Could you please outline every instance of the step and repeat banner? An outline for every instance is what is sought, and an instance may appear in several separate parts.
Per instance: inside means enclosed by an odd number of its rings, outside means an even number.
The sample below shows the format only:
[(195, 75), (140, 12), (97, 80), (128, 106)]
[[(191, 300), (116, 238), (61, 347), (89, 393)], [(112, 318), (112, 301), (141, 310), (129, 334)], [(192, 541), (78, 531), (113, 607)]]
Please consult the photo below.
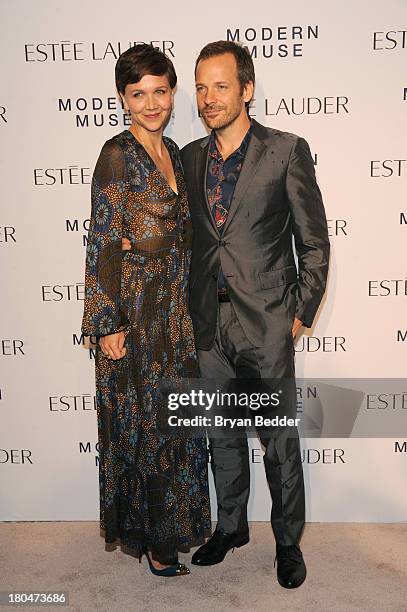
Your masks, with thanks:
[[(303, 438), (302, 449), (307, 498), (307, 518), (311, 521), (405, 521), (407, 516), (407, 408), (406, 355), (407, 333), (407, 205), (407, 5), (404, 0), (366, 1), (328, 5), (322, 0), (273, 4), (263, 0), (235, 0), (211, 5), (156, 0), (150, 7), (134, 3), (116, 4), (102, 0), (59, 2), (51, 0), (2, 0), (0, 29), (1, 79), (0, 104), (1, 174), (0, 250), (2, 265), (0, 337), (0, 520), (95, 520), (99, 519), (97, 430), (94, 379), (94, 348), (80, 331), (83, 306), (85, 245), (90, 213), (90, 181), (103, 142), (129, 126), (114, 89), (114, 65), (120, 53), (138, 42), (149, 42), (163, 50), (174, 62), (179, 79), (174, 116), (166, 131), (180, 146), (207, 133), (197, 113), (194, 95), (194, 59), (208, 41), (223, 39), (244, 42), (254, 58), (257, 80), (251, 115), (263, 124), (301, 135), (309, 142), (326, 208), (332, 247), (331, 267), (327, 293), (313, 329), (304, 331), (296, 343), (297, 376), (330, 380), (337, 388), (355, 389), (358, 411), (346, 433)], [(264, 475), (261, 444), (251, 439), (252, 484), (249, 519), (269, 520), (270, 499)], [(348, 417), (346, 402), (336, 401), (324, 406), (339, 424)], [(358, 393), (360, 379), (373, 382), (368, 392)], [(396, 416), (398, 425), (393, 430), (387, 426)]]

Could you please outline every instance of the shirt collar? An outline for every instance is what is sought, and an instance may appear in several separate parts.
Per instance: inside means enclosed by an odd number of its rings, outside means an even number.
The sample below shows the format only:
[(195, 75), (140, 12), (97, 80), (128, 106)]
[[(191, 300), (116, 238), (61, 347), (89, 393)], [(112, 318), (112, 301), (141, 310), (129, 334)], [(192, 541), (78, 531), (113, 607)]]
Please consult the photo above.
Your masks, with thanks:
[[(250, 126), (245, 135), (239, 147), (234, 151), (230, 157), (234, 156), (244, 158), (248, 147), (250, 138), (253, 128), (253, 124), (250, 119)], [(223, 161), (222, 157), (217, 147), (216, 143), (215, 134), (215, 130), (212, 130), (210, 135), (209, 144), (208, 155), (213, 158), (219, 161)]]

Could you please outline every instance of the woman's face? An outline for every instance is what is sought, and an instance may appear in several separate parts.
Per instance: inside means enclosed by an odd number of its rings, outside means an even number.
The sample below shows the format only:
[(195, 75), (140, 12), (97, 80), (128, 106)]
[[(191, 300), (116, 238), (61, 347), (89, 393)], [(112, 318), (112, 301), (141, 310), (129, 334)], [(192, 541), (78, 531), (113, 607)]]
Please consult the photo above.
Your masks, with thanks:
[(131, 114), (132, 125), (138, 126), (152, 132), (156, 132), (164, 128), (172, 109), (173, 96), (173, 92), (170, 87), (167, 75), (160, 76), (146, 75), (139, 82), (126, 85), (124, 97), (125, 108), (128, 108)]

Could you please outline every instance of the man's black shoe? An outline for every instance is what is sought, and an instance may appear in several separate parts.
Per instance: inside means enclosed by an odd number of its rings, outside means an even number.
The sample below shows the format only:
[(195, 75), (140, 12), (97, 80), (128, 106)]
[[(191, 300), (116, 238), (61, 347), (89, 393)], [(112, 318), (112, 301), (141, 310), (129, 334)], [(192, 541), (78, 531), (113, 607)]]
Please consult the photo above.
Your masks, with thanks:
[(306, 568), (300, 548), (296, 545), (284, 546), (277, 544), (276, 551), (276, 558), (274, 563), (274, 567), (277, 560), (277, 576), (279, 584), (283, 587), (289, 589), (299, 587), (304, 581), (306, 577)]
[(215, 530), (215, 531), (211, 538), (193, 554), (191, 562), (195, 565), (208, 566), (217, 564), (223, 561), (227, 553), (231, 549), (241, 547), (249, 542), (249, 534), (234, 533), (230, 534)]

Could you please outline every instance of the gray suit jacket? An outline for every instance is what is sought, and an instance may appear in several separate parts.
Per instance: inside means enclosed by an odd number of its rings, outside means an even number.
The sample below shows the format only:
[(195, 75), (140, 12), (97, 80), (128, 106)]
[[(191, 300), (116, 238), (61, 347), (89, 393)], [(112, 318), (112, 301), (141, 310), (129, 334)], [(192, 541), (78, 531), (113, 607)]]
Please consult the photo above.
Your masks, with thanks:
[[(291, 328), (295, 315), (307, 328), (311, 326), (325, 290), (329, 257), (329, 243), (326, 218), (320, 191), (316, 182), (314, 166), (309, 147), (306, 141), (296, 135), (265, 127), (253, 120), (253, 131), (221, 237), (213, 220), (206, 196), (206, 173), (209, 136), (193, 142), (182, 148), (181, 154), (189, 197), (193, 230), (193, 240), (190, 282), (190, 310), (194, 327), (197, 349), (211, 349), (215, 338), (217, 319), (217, 278), (221, 265), (229, 294), (240, 323), (248, 339), (256, 346), (292, 347)], [(293, 237), (298, 260), (298, 271), (295, 263)]]

